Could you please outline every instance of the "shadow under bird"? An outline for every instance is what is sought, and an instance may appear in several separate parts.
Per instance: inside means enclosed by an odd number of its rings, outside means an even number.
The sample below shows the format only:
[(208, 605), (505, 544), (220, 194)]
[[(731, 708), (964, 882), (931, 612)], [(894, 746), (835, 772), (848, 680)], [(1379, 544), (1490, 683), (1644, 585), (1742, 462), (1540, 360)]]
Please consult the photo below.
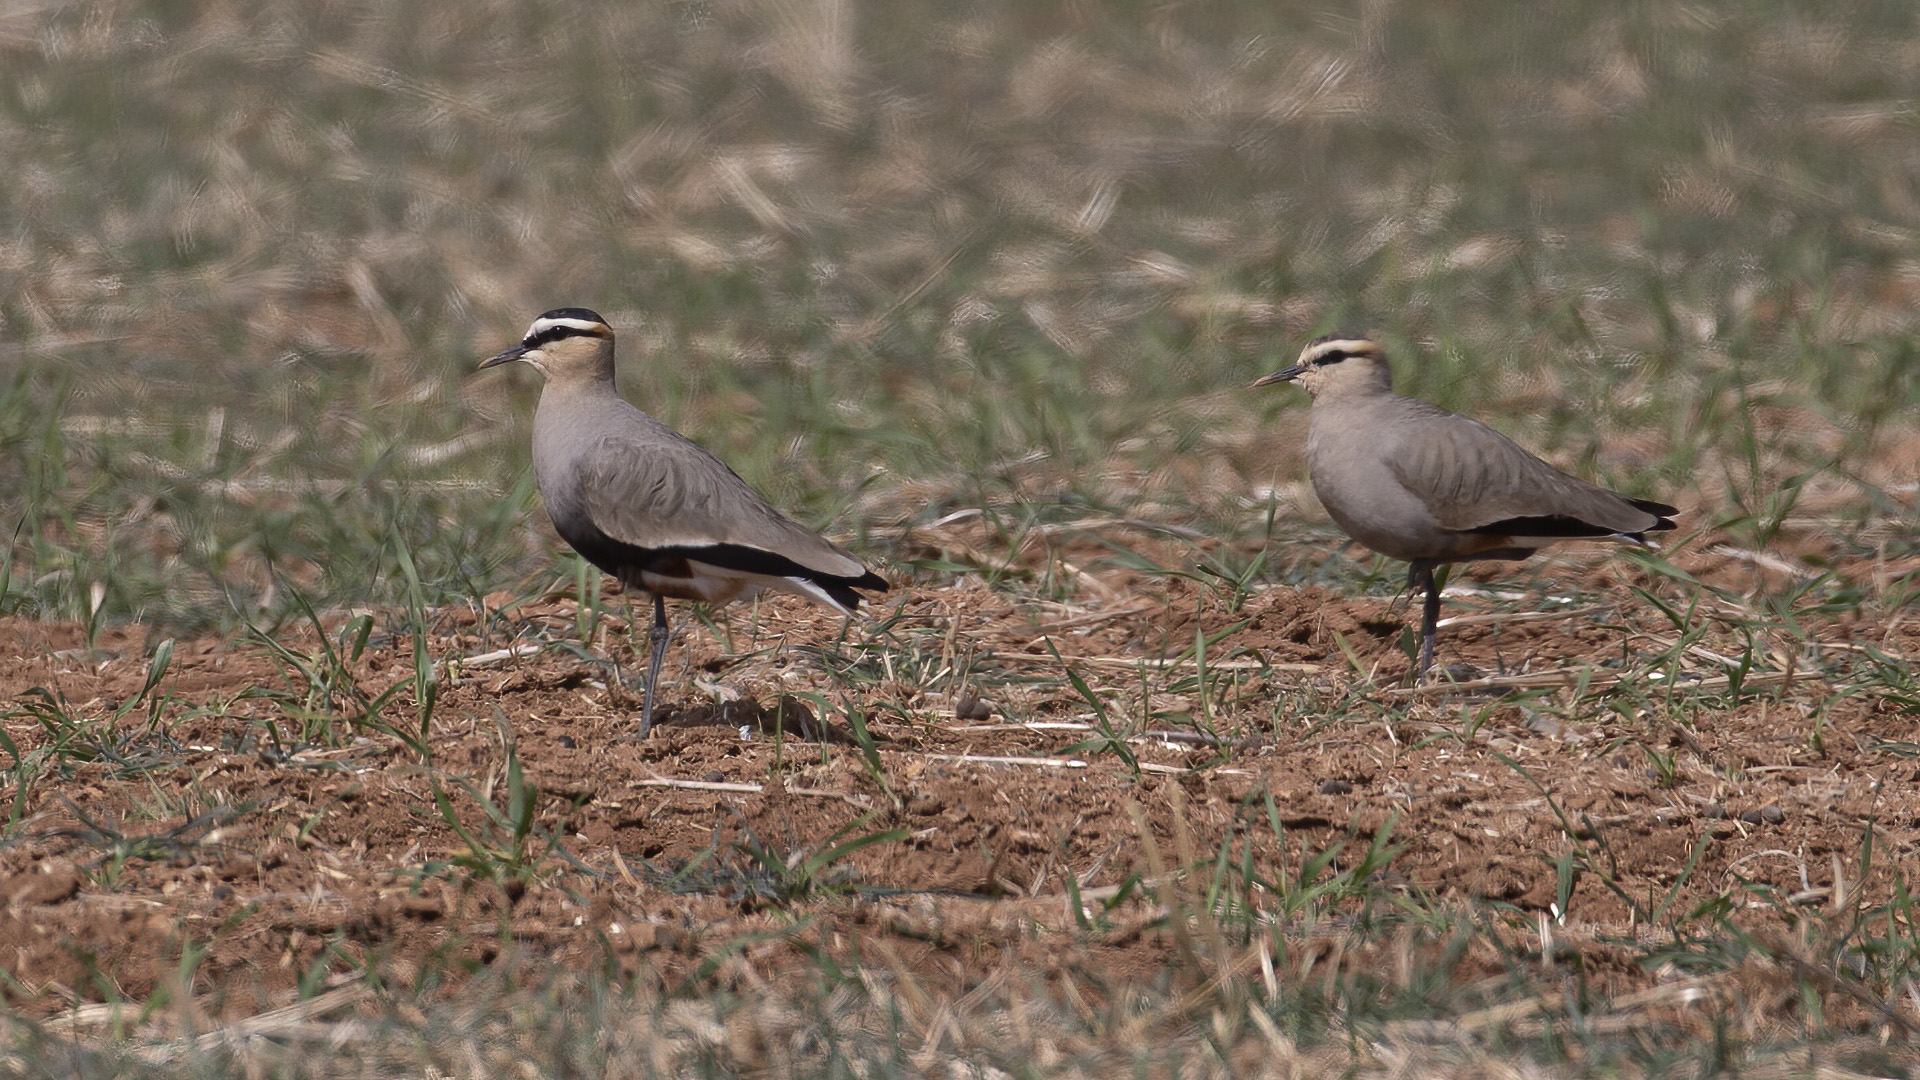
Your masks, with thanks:
[(537, 369), (546, 379), (534, 420), (532, 457), (539, 491), (556, 532), (587, 560), (629, 587), (649, 592), (655, 601), (640, 731), (643, 738), (652, 727), (655, 687), (670, 634), (663, 599), (670, 597), (719, 605), (772, 589), (798, 594), (850, 615), (863, 599), (856, 589), (884, 591), (889, 585), (845, 549), (781, 514), (729, 467), (696, 444), (624, 400), (616, 391), (614, 333), (603, 317), (585, 308), (560, 308), (536, 317), (520, 344), (485, 359), (476, 370), (519, 361)]
[(1390, 367), (1380, 346), (1367, 338), (1336, 334), (1317, 338), (1306, 346), (1295, 364), (1254, 381), (1253, 387), (1295, 381), (1312, 397), (1306, 457), (1312, 486), (1331, 517), (1351, 536), (1376, 552), (1410, 562), (1408, 588), (1426, 588), (1416, 682), (1424, 678), (1432, 661), (1440, 601), (1434, 570), (1444, 564), (1475, 560), (1523, 560), (1543, 546), (1569, 539), (1597, 539), (1646, 545), (1645, 533), (1675, 528), (1675, 506), (1624, 496), (1563, 473), (1482, 423), (1392, 392)]

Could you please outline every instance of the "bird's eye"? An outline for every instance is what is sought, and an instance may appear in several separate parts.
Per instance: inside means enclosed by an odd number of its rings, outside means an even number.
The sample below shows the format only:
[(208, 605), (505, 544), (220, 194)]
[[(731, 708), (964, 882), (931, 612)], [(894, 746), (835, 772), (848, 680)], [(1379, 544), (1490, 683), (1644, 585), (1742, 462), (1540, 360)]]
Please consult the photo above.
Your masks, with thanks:
[(1315, 366), (1324, 366), (1336, 363), (1347, 358), (1351, 354), (1341, 351), (1332, 351), (1315, 358), (1314, 362)]

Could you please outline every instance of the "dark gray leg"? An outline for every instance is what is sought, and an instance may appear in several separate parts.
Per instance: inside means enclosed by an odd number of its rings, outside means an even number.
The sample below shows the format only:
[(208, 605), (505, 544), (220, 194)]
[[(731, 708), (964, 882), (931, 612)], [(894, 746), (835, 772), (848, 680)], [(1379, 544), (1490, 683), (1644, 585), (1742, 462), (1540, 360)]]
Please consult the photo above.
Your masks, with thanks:
[(655, 689), (670, 634), (663, 598), (656, 594), (654, 598), (654, 620), (649, 633), (650, 651), (643, 700), (643, 709), (640, 726), (639, 737), (644, 739), (649, 735), (653, 719)]
[(1409, 590), (1423, 584), (1426, 592), (1423, 610), (1420, 653), (1415, 674), (1415, 685), (1424, 681), (1433, 659), (1440, 606), (1440, 587), (1436, 581), (1434, 572), (1436, 564), (1427, 560), (1414, 560), (1410, 566), (1408, 584)]

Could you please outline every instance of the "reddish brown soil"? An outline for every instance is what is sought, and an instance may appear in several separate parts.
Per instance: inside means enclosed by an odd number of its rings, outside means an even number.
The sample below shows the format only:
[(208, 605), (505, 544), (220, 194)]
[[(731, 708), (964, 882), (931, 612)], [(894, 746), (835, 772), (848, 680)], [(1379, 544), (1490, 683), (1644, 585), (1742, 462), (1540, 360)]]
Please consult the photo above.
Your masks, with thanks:
[[(1678, 635), (1670, 619), (1626, 588), (1636, 584), (1692, 610), (1699, 650), (1738, 657), (1754, 613), (1590, 553), (1539, 568), (1473, 570), (1459, 584), (1514, 586), (1512, 612), (1536, 611), (1549, 593), (1577, 592), (1562, 618), (1495, 617), (1486, 592), (1449, 597), (1441, 660), (1511, 676), (1570, 668), (1604, 685), (1516, 699), (1400, 691), (1404, 613), (1383, 599), (1271, 586), (1244, 598), (1187, 580), (1100, 570), (1097, 551), (1056, 547), (1048, 557), (1077, 577), (1076, 606), (1015, 599), (977, 584), (898, 590), (879, 607), (892, 635), (861, 656), (873, 629), (782, 598), (721, 613), (736, 653), (695, 621), (682, 624), (665, 672), (662, 729), (635, 741), (636, 696), (604, 689), (605, 669), (561, 646), (451, 674), (432, 715), (430, 769), (396, 737), (370, 727), (299, 741), (300, 715), (327, 710), (260, 640), (179, 641), (158, 701), (104, 721), (140, 690), (153, 642), (141, 627), (110, 628), (90, 647), (76, 626), (0, 621), (0, 698), (11, 703), (1, 804), (19, 813), (0, 841), (0, 945), (12, 1004), (38, 1013), (186, 988), (214, 1013), (246, 1012), (370, 967), (391, 982), (458, 977), (510, 948), (676, 986), (808, 969), (814, 949), (894, 966), (961, 990), (1001, 963), (1112, 981), (1155, 973), (1181, 944), (1140, 893), (1084, 926), (1073, 916), (1069, 878), (1089, 910), (1137, 871), (1211, 861), (1224, 842), (1272, 881), (1292, 878), (1306, 855), (1356, 836), (1327, 872), (1353, 865), (1378, 829), (1400, 850), (1374, 884), (1444, 902), (1484, 901), (1532, 940), (1537, 921), (1603, 986), (1624, 991), (1662, 977), (1619, 942), (1666, 933), (1633, 915), (1726, 895), (1753, 934), (1792, 936), (1790, 912), (1832, 905), (1836, 870), (1853, 897), (1885, 897), (1888, 867), (1915, 866), (1920, 789), (1914, 714), (1846, 674), (1867, 648), (1913, 657), (1920, 648), (1920, 617), (1802, 613), (1800, 631), (1754, 635), (1775, 675), (1734, 703), (1703, 706), (1644, 667)], [(565, 598), (523, 605), (487, 621), (471, 610), (439, 613), (432, 655), (464, 658), (574, 632), (576, 608)], [(481, 846), (509, 846), (509, 828), (488, 825), (479, 799), (508, 807), (507, 742), (537, 791), (530, 873), (491, 877), (435, 806), (436, 785)], [(751, 852), (785, 860), (888, 828), (907, 837), (865, 847), (826, 868), (864, 886), (791, 898)], [(1183, 733), (1129, 741), (1142, 771), (1059, 725), (1093, 718), (1048, 643), (1105, 699), (1120, 728)], [(411, 639), (381, 622), (353, 677), (367, 697), (411, 680)], [(1675, 561), (1731, 597), (1768, 585), (1740, 555), (1680, 553)], [(1565, 922), (1550, 920), (1559, 856), (1578, 849), (1613, 876), (1579, 875)], [(1163, 673), (1142, 663), (1191, 646), (1199, 623), (1215, 667), (1202, 702), (1187, 665)], [(877, 744), (877, 771), (851, 739), (847, 709), (859, 709)], [(824, 743), (769, 730), (783, 695), (790, 725), (826, 731)], [(638, 668), (625, 634), (602, 632), (595, 645)], [(405, 689), (381, 713), (402, 728), (417, 714)], [(1723, 669), (1696, 651), (1681, 673), (1718, 677)], [(1468, 954), (1460, 978), (1495, 970), (1500, 958)], [(1858, 854), (1870, 828), (1879, 848), (1863, 881)], [(317, 652), (311, 633), (284, 632), (286, 649)], [(1886, 581), (1887, 562), (1841, 568)], [(1157, 717), (1141, 725), (1143, 681)], [(1265, 799), (1285, 830), (1280, 850)]]

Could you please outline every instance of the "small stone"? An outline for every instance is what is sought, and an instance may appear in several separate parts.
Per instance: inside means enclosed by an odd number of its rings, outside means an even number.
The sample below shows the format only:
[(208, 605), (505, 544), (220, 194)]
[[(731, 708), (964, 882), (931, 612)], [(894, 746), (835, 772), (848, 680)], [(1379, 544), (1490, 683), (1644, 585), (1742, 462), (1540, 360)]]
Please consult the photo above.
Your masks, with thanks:
[(984, 721), (993, 717), (993, 709), (991, 705), (974, 693), (970, 688), (962, 692), (955, 701), (954, 710), (954, 719), (966, 721)]
[(1319, 786), (1319, 793), (1326, 795), (1345, 795), (1353, 792), (1353, 785), (1346, 780), (1335, 778), (1329, 778), (1322, 781)]

